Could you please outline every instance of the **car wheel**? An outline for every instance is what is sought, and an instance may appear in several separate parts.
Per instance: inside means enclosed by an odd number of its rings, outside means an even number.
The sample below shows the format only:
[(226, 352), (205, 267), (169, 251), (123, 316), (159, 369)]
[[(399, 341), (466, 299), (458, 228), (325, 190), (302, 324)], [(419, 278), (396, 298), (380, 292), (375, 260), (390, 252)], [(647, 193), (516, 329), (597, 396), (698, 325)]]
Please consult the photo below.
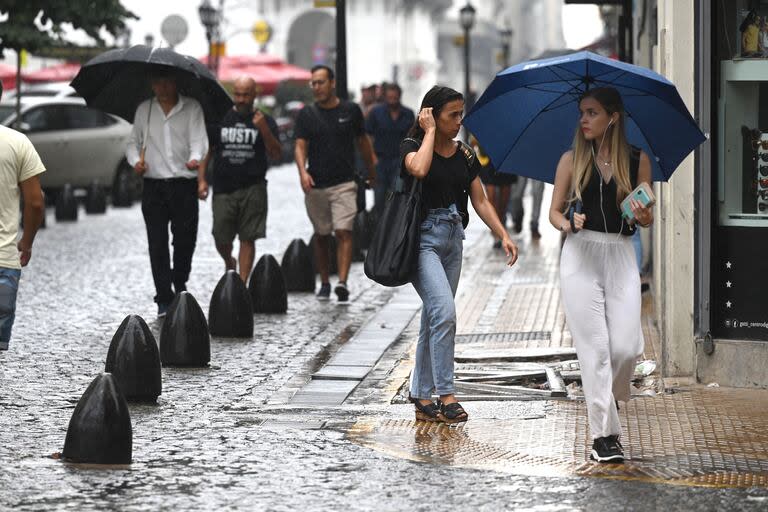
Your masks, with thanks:
[(118, 168), (112, 189), (112, 204), (116, 207), (130, 207), (135, 200), (139, 198), (141, 191), (141, 180), (127, 162), (123, 161)]

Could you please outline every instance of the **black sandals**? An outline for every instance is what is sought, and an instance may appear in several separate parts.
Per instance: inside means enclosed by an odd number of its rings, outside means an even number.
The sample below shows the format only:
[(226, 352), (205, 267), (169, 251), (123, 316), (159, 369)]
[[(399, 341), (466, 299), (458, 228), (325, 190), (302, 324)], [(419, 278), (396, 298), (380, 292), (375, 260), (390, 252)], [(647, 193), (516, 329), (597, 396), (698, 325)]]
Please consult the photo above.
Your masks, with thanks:
[(445, 423), (450, 424), (464, 422), (468, 421), (468, 415), (459, 402), (456, 402), (448, 404), (444, 404), (439, 399), (437, 403), (440, 411), (439, 420)]
[(409, 396), (409, 400), (415, 405), (415, 417), (417, 421), (435, 422), (440, 421), (440, 410), (438, 405), (432, 402), (426, 404), (422, 404), (419, 399), (415, 398)]

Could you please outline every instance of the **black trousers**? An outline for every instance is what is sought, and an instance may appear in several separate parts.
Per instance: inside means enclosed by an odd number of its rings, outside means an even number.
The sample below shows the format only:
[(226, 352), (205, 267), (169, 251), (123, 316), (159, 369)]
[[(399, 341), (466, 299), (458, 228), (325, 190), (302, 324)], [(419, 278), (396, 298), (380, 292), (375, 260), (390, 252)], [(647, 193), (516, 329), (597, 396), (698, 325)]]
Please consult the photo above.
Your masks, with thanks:
[[(147, 231), (148, 245), (152, 273), (156, 290), (155, 303), (170, 303), (174, 297), (174, 292), (179, 293), (186, 290), (186, 283), (190, 275), (192, 259), (195, 247), (198, 227), (199, 209), (197, 193), (197, 179), (180, 178), (167, 180), (144, 179), (142, 199), (142, 211)], [(171, 267), (168, 226), (170, 222), (173, 248), (173, 269)]]

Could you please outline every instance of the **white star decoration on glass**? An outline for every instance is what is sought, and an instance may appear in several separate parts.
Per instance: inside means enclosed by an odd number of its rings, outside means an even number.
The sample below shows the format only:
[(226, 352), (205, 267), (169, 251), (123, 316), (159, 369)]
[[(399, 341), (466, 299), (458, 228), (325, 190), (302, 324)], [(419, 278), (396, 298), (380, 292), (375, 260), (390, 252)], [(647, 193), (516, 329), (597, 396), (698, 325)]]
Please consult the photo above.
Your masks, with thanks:
[(732, 284), (732, 282), (728, 281), (726, 283), (727, 288), (731, 288)]
[(733, 264), (729, 261), (727, 262), (726, 263), (726, 267), (727, 269), (731, 269), (732, 265)]
[(726, 303), (726, 307), (729, 308), (731, 308), (732, 304), (731, 301), (727, 301)]

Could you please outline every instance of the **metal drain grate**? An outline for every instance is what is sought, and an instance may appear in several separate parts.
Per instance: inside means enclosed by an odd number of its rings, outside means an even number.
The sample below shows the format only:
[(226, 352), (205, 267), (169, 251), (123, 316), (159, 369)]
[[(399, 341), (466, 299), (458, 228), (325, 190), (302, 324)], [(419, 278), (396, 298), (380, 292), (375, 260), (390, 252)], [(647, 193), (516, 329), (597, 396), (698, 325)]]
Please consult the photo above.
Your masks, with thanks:
[(586, 476), (685, 485), (720, 487), (768, 487), (768, 414), (768, 396), (763, 390), (696, 390), (689, 392), (634, 399), (621, 408), (622, 438), (627, 459), (622, 465), (592, 463), (588, 460), (591, 443), (585, 405), (579, 402), (553, 402), (542, 417), (497, 416), (498, 410), (490, 411), (468, 405), (470, 420), (455, 427), (400, 418), (363, 417), (346, 434), (352, 442), (398, 457), (442, 465), (508, 472), (513, 474), (552, 476)]
[(519, 332), (485, 333), (469, 334), (455, 335), (455, 341), (457, 344), (470, 343), (501, 343), (536, 340), (539, 341), (549, 341), (551, 338), (551, 331), (517, 331)]

